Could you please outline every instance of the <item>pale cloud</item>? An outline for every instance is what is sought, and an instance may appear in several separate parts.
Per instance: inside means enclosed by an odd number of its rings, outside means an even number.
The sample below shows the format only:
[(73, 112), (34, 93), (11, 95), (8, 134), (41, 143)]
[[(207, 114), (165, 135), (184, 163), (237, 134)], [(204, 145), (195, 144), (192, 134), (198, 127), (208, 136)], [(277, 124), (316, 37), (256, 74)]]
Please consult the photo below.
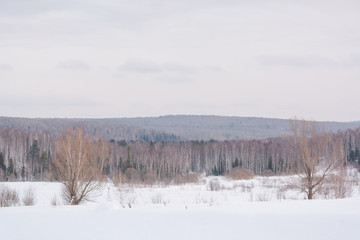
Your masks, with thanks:
[(345, 65), (352, 67), (360, 67), (360, 55), (351, 55), (348, 60), (345, 61)]
[(154, 62), (149, 61), (133, 60), (129, 60), (123, 65), (119, 67), (119, 70), (130, 71), (128, 72), (145, 73), (155, 73), (162, 72), (163, 70), (163, 68), (158, 64)]
[(360, 65), (360, 55), (352, 55), (348, 57), (344, 58), (337, 58), (336, 60), (328, 57), (318, 56), (310, 56), (312, 55), (304, 56), (275, 56), (267, 55), (265, 56), (260, 56), (256, 57), (257, 62), (265, 66), (273, 66), (306, 67), (331, 67), (329, 68), (338, 67), (355, 67)]
[(177, 63), (178, 62), (171, 62), (159, 63), (151, 61), (137, 60), (129, 60), (119, 67), (119, 71), (125, 71), (145, 74), (152, 73), (172, 73), (191, 74), (195, 74), (201, 72), (222, 72), (225, 70), (220, 67), (214, 66), (195, 66)]
[(85, 62), (80, 60), (66, 60), (68, 61), (59, 62), (57, 65), (57, 67), (62, 69), (77, 70), (88, 70), (90, 69), (89, 65)]
[(119, 67), (119, 70), (127, 71), (131, 72), (142, 73), (146, 74), (149, 73), (173, 72), (178, 72), (188, 74), (193, 74), (195, 73), (200, 69), (197, 67), (177, 63), (173, 62), (168, 62), (160, 64), (155, 62), (150, 61), (138, 60), (130, 60), (126, 62), (124, 62), (126, 63)]
[(194, 81), (194, 79), (186, 75), (182, 74), (166, 74), (159, 76), (153, 79), (154, 81), (170, 83), (171, 84), (188, 83), (190, 83)]
[(55, 108), (60, 106), (69, 107), (82, 107), (97, 106), (101, 106), (102, 104), (101, 102), (88, 98), (84, 98), (68, 95), (56, 95), (52, 96), (48, 95), (39, 96), (31, 95), (5, 95), (0, 95), (0, 107), (23, 107), (30, 108), (35, 106), (37, 107), (41, 106), (46, 107), (53, 107)]
[(199, 68), (192, 66), (180, 64), (178, 63), (171, 62), (163, 64), (163, 68), (165, 71), (174, 72), (178, 72), (188, 74), (193, 74), (198, 72), (199, 70)]
[(283, 66), (304, 67), (322, 67), (320, 66), (332, 67), (338, 64), (337, 62), (331, 59), (326, 57), (314, 56), (261, 56), (256, 58), (259, 63), (266, 66), (274, 66), (278, 65)]
[(9, 64), (0, 64), (0, 71), (9, 71), (13, 69), (11, 65)]

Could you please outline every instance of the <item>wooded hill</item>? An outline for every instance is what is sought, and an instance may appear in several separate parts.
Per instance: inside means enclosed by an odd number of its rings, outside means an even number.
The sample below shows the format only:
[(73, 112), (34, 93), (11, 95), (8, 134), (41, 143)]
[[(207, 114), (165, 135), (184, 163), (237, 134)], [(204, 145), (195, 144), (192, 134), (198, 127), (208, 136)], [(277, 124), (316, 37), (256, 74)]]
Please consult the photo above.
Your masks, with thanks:
[[(119, 118), (97, 119), (62, 119), (58, 118), (50, 119), (40, 119), (20, 118), (0, 117), (0, 127), (15, 128), (32, 132), (46, 132), (54, 136), (64, 132), (69, 127), (80, 125), (84, 126), (89, 135), (95, 137), (100, 137), (109, 141), (112, 139), (116, 141), (124, 140), (129, 141), (129, 140), (136, 141), (136, 140), (162, 142), (200, 140), (208, 141), (212, 139), (220, 141), (229, 140), (244, 140), (261, 139), (277, 137), (289, 134), (289, 121), (285, 119), (257, 118), (251, 117), (233, 117), (209, 116), (170, 115), (169, 116), (134, 118)], [(354, 129), (360, 127), (360, 121), (356, 122), (320, 122), (330, 131), (336, 132), (339, 130)]]

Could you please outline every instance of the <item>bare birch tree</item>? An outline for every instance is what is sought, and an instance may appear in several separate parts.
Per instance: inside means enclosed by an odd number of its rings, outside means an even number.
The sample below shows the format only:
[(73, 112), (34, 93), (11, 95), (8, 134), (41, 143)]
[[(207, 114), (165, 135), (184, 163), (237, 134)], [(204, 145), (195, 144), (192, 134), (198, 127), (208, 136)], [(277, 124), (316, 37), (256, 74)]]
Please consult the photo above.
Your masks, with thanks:
[(101, 190), (103, 177), (102, 175), (101, 162), (97, 160), (93, 152), (93, 144), (91, 139), (87, 137), (83, 128), (81, 127), (74, 128), (76, 129), (69, 128), (64, 135), (58, 137), (56, 141), (56, 145), (53, 168), (53, 174), (57, 180), (63, 183), (63, 188), (62, 192), (63, 198), (66, 202), (72, 205), (77, 205), (85, 201), (90, 201), (94, 195)]
[(327, 133), (324, 128), (319, 128), (316, 122), (312, 121), (298, 120), (290, 120), (290, 125), (293, 136), (292, 139), (293, 146), (296, 150), (300, 161), (298, 166), (298, 170), (300, 181), (297, 185), (302, 191), (306, 193), (308, 199), (313, 199), (314, 195), (320, 190), (325, 181), (330, 175), (344, 160), (344, 155), (342, 139), (341, 137), (337, 137), (332, 133)]

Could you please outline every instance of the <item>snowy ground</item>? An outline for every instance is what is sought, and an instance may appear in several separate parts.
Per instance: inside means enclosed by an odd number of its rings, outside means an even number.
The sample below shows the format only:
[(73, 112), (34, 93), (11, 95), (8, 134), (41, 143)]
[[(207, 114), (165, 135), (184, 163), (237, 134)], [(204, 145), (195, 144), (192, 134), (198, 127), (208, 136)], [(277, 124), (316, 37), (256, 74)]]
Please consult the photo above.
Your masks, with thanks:
[(229, 181), (219, 177), (220, 188), (216, 191), (210, 191), (210, 182), (215, 178), (206, 178), (201, 184), (189, 184), (177, 186), (133, 186), (123, 185), (119, 188), (111, 184), (107, 184), (101, 195), (96, 198), (96, 202), (78, 206), (51, 205), (55, 198), (60, 202), (60, 193), (61, 185), (57, 183), (2, 183), (12, 189), (16, 189), (20, 196), (30, 187), (36, 192), (36, 206), (27, 207), (23, 206), (4, 208), (0, 208), (0, 219), (1, 239), (158, 239), (310, 239), (357, 239), (358, 233), (358, 224), (360, 217), (360, 199), (358, 186), (354, 188), (350, 198), (339, 200), (327, 200), (321, 199), (310, 201), (304, 201), (304, 195), (295, 190), (282, 187), (287, 181), (288, 177), (274, 177), (266, 178), (258, 177), (252, 180), (242, 181)]

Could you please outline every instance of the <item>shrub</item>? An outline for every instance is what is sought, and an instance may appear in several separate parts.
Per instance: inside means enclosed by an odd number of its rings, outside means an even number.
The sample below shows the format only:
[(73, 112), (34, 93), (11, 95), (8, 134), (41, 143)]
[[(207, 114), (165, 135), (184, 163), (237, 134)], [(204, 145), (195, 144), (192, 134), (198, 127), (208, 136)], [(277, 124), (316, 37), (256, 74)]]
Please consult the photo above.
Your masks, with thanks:
[(184, 175), (176, 174), (173, 180), (175, 184), (182, 185), (180, 184), (193, 183), (197, 183), (199, 180), (199, 175), (196, 173), (190, 173), (186, 175)]
[(262, 176), (269, 177), (270, 176), (274, 176), (275, 175), (273, 171), (269, 169), (267, 169), (262, 172)]
[(146, 172), (143, 177), (143, 180), (144, 184), (148, 185), (152, 185), (156, 183), (157, 179), (157, 178), (156, 174), (150, 172)]
[(289, 189), (287, 185), (282, 186), (278, 187), (276, 194), (277, 195), (277, 199), (279, 200), (286, 199), (285, 195), (288, 189)]
[(19, 197), (16, 191), (9, 188), (5, 186), (0, 186), (0, 207), (9, 207), (18, 205), (19, 201)]
[(127, 204), (130, 209), (134, 204), (135, 204), (137, 200), (137, 196), (138, 196), (134, 190), (134, 188), (133, 187), (121, 188), (120, 189), (120, 185), (118, 185), (118, 189), (120, 193), (120, 203), (124, 209)]
[(247, 169), (243, 169), (239, 167), (235, 167), (231, 169), (229, 175), (228, 173), (227, 177), (232, 179), (235, 180), (246, 180), (251, 179), (255, 177), (255, 175), (253, 171)]
[(154, 204), (163, 204), (161, 203), (165, 202), (162, 197), (162, 194), (158, 192), (153, 196), (152, 195), (151, 202)]
[(185, 176), (187, 183), (198, 183), (200, 178), (199, 174), (197, 173), (189, 173), (189, 174)]
[(266, 192), (261, 192), (263, 193), (259, 193), (257, 196), (257, 199), (256, 200), (260, 202), (269, 201), (271, 200), (271, 194)]
[(59, 202), (57, 197), (56, 194), (55, 194), (51, 200), (51, 205), (54, 206), (54, 207), (59, 205)]
[(25, 193), (24, 194), (22, 198), (22, 201), (25, 206), (31, 206), (35, 205), (35, 191), (34, 189), (30, 187), (31, 188), (29, 188), (23, 192)]
[(211, 191), (220, 191), (223, 187), (221, 185), (219, 180), (217, 179), (213, 179), (209, 181), (208, 185), (208, 189)]
[(126, 182), (129, 183), (140, 183), (141, 181), (140, 175), (138, 171), (136, 169), (132, 168), (128, 168), (125, 170)]
[(355, 189), (356, 185), (356, 181), (350, 176), (349, 175), (347, 170), (343, 167), (338, 170), (336, 174), (331, 174), (325, 183), (325, 188), (328, 187), (328, 191), (331, 192), (332, 190), (333, 194), (333, 198), (342, 198), (351, 197), (352, 194)]

